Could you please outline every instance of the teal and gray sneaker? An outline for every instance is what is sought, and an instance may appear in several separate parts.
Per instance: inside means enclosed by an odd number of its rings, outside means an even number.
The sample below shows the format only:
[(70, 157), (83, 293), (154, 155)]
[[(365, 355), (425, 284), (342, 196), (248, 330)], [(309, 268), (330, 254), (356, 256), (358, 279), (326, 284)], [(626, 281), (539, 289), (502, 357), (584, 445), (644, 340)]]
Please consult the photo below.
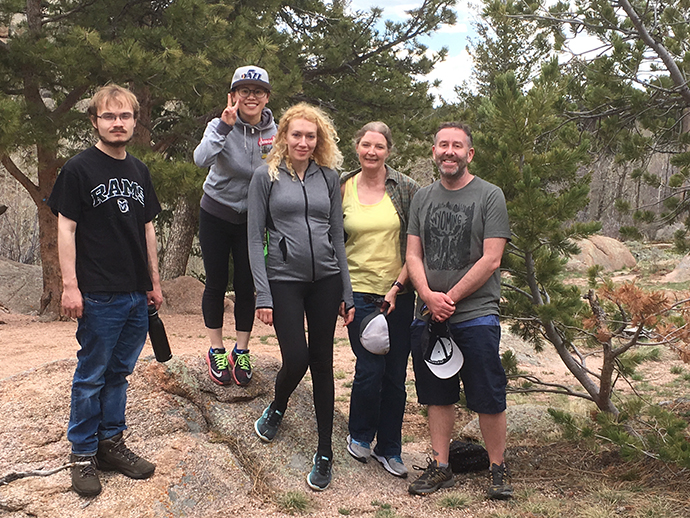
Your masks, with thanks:
[(283, 418), (283, 413), (272, 408), (272, 404), (270, 404), (264, 411), (262, 415), (255, 423), (254, 427), (257, 434), (262, 441), (267, 442), (271, 442), (276, 435)]
[(332, 460), (328, 457), (316, 453), (314, 457), (314, 464), (312, 469), (307, 478), (307, 483), (313, 490), (322, 491), (328, 487), (332, 479)]

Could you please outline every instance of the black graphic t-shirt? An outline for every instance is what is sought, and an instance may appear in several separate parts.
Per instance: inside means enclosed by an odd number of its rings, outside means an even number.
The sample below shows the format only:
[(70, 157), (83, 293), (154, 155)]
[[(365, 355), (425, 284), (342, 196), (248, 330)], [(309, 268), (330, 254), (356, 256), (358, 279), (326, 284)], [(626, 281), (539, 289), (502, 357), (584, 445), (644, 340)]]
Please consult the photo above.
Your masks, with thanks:
[[(482, 257), (484, 240), (488, 238), (511, 238), (505, 198), (500, 188), (475, 176), (463, 189), (449, 191), (438, 181), (418, 192), (411, 205), (408, 234), (421, 237), (425, 271), (430, 290), (448, 292), (471, 268)], [(498, 304), (500, 296), (500, 273), (498, 269), (484, 285), (468, 297), (458, 302), (451, 322), (462, 322), (478, 317), (498, 313)], [(424, 302), (419, 301), (418, 310)]]
[(79, 287), (82, 292), (106, 291), (116, 292), (149, 291), (152, 287), (148, 267), (145, 233), (145, 224), (153, 219), (161, 208), (154, 190), (148, 169), (142, 162), (128, 154), (124, 160), (114, 159), (94, 146), (73, 157), (62, 168), (47, 204), (57, 216), (58, 212), (77, 223), (76, 234), (76, 271)]

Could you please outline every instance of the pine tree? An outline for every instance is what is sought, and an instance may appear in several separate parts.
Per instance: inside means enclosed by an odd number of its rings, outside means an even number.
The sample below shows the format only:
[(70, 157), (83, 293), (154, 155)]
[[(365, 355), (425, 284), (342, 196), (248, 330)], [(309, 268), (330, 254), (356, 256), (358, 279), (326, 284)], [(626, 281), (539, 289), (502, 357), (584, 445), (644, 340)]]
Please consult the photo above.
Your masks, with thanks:
[[(321, 104), (334, 116), (344, 142), (363, 124), (372, 119), (386, 119), (406, 143), (422, 133), (421, 114), (432, 107), (427, 82), (415, 80), (413, 74), (428, 72), (437, 58), (428, 58), (416, 38), (454, 20), (450, 0), (425, 0), (405, 24), (388, 24), (381, 34), (375, 27), (382, 12), (349, 13), (342, 2), (327, 3), (319, 0), (238, 2), (230, 1), (177, 0), (173, 2), (112, 0), (59, 0), (55, 2), (0, 0), (0, 24), (8, 28), (8, 37), (0, 43), (0, 163), (30, 194), (38, 209), (44, 289), (40, 310), (56, 315), (59, 309), (61, 288), (56, 245), (56, 222), (46, 203), (59, 169), (67, 158), (92, 143), (91, 125), (84, 115), (83, 101), (99, 86), (110, 81), (127, 85), (138, 95), (142, 109), (131, 151), (149, 164), (160, 199), (170, 208), (166, 213), (175, 229), (162, 255), (164, 270), (184, 271), (196, 225), (196, 213), (204, 172), (191, 164), (192, 151), (200, 139), (206, 122), (223, 109), (234, 68), (251, 62), (271, 70), (272, 93), (271, 106), (276, 112), (301, 99)], [(33, 149), (33, 163), (21, 163), (15, 158), (17, 150)], [(402, 160), (408, 160), (415, 149), (403, 143)]]

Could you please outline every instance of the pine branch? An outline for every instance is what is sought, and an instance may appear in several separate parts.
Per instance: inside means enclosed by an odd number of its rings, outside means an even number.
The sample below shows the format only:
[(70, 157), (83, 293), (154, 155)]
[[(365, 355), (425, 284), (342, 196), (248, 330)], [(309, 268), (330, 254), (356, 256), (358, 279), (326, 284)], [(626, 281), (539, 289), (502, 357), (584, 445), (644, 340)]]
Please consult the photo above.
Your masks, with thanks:
[(0, 162), (10, 174), (13, 177), (26, 189), (36, 203), (40, 200), (39, 188), (28, 178), (7, 154), (2, 154), (0, 157)]
[(577, 397), (590, 401), (595, 402), (593, 397), (587, 393), (577, 392), (564, 385), (546, 382), (532, 375), (512, 375), (507, 378), (510, 379), (523, 379), (533, 384), (549, 388), (526, 388), (508, 387), (506, 390), (511, 393), (551, 393)]

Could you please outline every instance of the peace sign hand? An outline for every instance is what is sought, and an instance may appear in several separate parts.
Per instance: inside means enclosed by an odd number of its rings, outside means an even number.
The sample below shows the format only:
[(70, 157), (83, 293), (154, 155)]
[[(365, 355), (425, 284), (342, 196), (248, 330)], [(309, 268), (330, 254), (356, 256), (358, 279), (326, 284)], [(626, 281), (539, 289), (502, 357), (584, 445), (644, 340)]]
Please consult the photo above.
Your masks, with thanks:
[(237, 101), (233, 106), (232, 101), (232, 94), (228, 92), (228, 100), (226, 108), (223, 111), (221, 115), (221, 120), (231, 127), (234, 126), (237, 119), (237, 115), (239, 107), (239, 102), (240, 100), (238, 95)]

